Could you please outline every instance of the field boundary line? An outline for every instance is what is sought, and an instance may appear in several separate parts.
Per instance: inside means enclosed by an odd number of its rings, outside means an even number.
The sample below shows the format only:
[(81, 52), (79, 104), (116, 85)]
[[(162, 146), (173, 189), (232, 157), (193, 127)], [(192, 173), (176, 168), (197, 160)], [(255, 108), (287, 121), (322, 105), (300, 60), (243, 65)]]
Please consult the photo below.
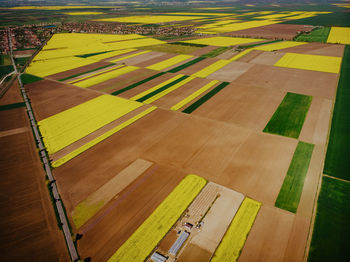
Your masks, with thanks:
[(325, 174), (322, 175), (322, 176), (331, 178), (332, 179), (333, 179), (347, 183), (350, 183), (350, 181), (343, 179), (332, 176)]

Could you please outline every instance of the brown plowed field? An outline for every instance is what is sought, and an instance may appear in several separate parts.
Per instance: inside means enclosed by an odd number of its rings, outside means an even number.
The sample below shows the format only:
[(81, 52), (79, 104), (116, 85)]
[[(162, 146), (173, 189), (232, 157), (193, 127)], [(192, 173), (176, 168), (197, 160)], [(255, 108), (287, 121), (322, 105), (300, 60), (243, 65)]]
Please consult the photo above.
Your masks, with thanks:
[(32, 105), (35, 116), (37, 121), (39, 121), (53, 115), (63, 111), (87, 101), (100, 95), (99, 93), (92, 91), (88, 89), (84, 89), (63, 83), (46, 79), (41, 81), (36, 82), (26, 85), (25, 87), (28, 91), (28, 95), (31, 100)]
[(157, 63), (165, 60), (176, 56), (177, 54), (164, 53), (156, 52), (151, 52), (153, 53), (157, 53), (160, 55), (156, 56), (153, 56), (149, 59), (144, 61), (140, 60), (139, 62), (135, 64), (135, 66), (142, 67), (146, 67)]
[(239, 259), (240, 262), (249, 261), (283, 261), (286, 248), (287, 248), (288, 240), (291, 233), (293, 223), (294, 215), (286, 211), (267, 205), (263, 205), (260, 210), (253, 226), (249, 234), (246, 242)]
[(307, 27), (303, 25), (285, 24), (273, 24), (271, 25), (263, 26), (261, 27), (253, 28), (226, 33), (225, 35), (230, 36), (234, 36), (241, 37), (239, 36), (247, 37), (273, 39), (280, 39), (291, 40), (296, 36), (298, 32), (303, 31), (311, 31), (312, 29), (313, 28), (309, 26)]
[(284, 56), (284, 53), (274, 52), (264, 52), (262, 53), (250, 61), (250, 63), (256, 64), (273, 65), (281, 58)]
[(338, 74), (319, 72), (315, 71), (285, 68), (263, 65), (255, 65), (245, 73), (236, 79), (234, 83), (257, 87), (271, 88), (278, 89), (282, 91), (292, 92), (302, 94), (323, 98), (334, 99), (336, 89), (338, 80)]
[(59, 73), (52, 75), (48, 76), (48, 78), (55, 80), (59, 80), (70, 76), (86, 72), (103, 66), (109, 65), (112, 63), (106, 62), (97, 62), (92, 64), (91, 64), (77, 68)]
[(251, 64), (233, 61), (227, 65), (213, 73), (208, 76), (207, 79), (210, 79), (224, 81), (230, 82), (234, 80), (247, 71), (254, 65)]
[(85, 226), (88, 230), (85, 234), (83, 227), (84, 237), (78, 243), (81, 256), (84, 257), (90, 256), (95, 261), (106, 261), (120, 247), (154, 210), (182, 179), (186, 175), (169, 167), (157, 165), (144, 175), (138, 179), (121, 193), (119, 197), (113, 201), (100, 212), (96, 215), (103, 214), (107, 209), (108, 211), (96, 225), (92, 220), (93, 228), (90, 223)]
[(200, 56), (208, 53), (213, 50), (217, 49), (219, 47), (213, 46), (206, 46), (204, 47), (199, 49), (193, 52), (191, 55), (198, 56)]
[(253, 50), (243, 56), (236, 61), (243, 62), (249, 63), (252, 60), (259, 56), (259, 55), (263, 53), (263, 51), (259, 50)]
[(341, 57), (343, 56), (344, 49), (344, 45), (327, 44), (321, 43), (309, 43), (307, 44), (298, 46), (279, 50), (286, 53), (288, 52), (291, 53), (301, 53), (317, 55)]
[(303, 141), (315, 144), (325, 145), (327, 141), (328, 131), (330, 121), (332, 113), (333, 105), (333, 100), (325, 99), (314, 97), (310, 107), (302, 129), (299, 138), (302, 142)]
[(284, 91), (270, 89), (243, 85), (233, 82), (213, 97), (192, 113), (192, 114), (220, 121), (232, 123), (254, 130), (258, 132), (262, 131), (278, 107), (285, 95)]
[[(1, 258), (4, 261), (26, 261), (31, 258), (35, 258), (35, 261), (69, 261), (69, 256), (66, 247), (62, 232), (59, 230), (53, 208), (45, 182), (45, 175), (36, 149), (31, 130), (26, 119), (26, 114), (23, 108), (1, 111), (1, 130), (7, 130), (9, 133), (5, 136), (0, 137), (1, 158), (0, 162), (0, 166), (2, 178), (0, 184), (1, 195), (0, 204), (0, 208), (1, 218), (0, 222), (1, 238), (0, 242)], [(10, 132), (15, 130), (15, 126), (23, 132)]]
[(20, 92), (19, 86), (17, 81), (14, 81), (11, 86), (1, 98), (0, 101), (0, 106), (3, 105), (11, 104), (15, 103), (19, 103), (23, 102), (23, 98)]

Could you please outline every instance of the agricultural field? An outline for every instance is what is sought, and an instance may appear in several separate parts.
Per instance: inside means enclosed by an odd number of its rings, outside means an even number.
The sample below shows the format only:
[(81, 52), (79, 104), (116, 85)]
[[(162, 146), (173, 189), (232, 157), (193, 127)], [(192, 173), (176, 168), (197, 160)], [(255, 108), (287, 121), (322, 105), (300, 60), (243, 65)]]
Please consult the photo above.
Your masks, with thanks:
[[(341, 15), (347, 7), (337, 5), (271, 6), (267, 4), (225, 4), (215, 7), (202, 3), (183, 6), (147, 4), (141, 7), (133, 3), (111, 2), (103, 6), (31, 6), (0, 9), (9, 15), (42, 13), (63, 22), (52, 28), (52, 35), (40, 49), (16, 54), (19, 65), (31, 61), (19, 76), (25, 88), (20, 90), (20, 83), (15, 80), (0, 99), (0, 137), (3, 141), (1, 167), (7, 178), (0, 185), (10, 198), (3, 202), (4, 219), (0, 224), (7, 244), (2, 246), (7, 261), (23, 259), (31, 253), (44, 260), (48, 257), (63, 261), (70, 259), (51, 201), (58, 201), (47, 193), (56, 183), (74, 245), (81, 261), (154, 261), (156, 256), (171, 261), (318, 261), (324, 258), (346, 260), (346, 237), (337, 232), (348, 233), (348, 211), (345, 206), (348, 198), (348, 98), (349, 53), (348, 30)], [(33, 117), (45, 150), (37, 150), (28, 119)], [(47, 182), (38, 153), (47, 157), (55, 182)], [(33, 110), (28, 114), (21, 92), (26, 92)], [(11, 66), (9, 55), (1, 55), (1, 66)], [(22, 170), (29, 170), (33, 180), (29, 184)], [(340, 18), (333, 23), (326, 22), (337, 13)], [(325, 18), (324, 23), (300, 23), (300, 21), (319, 21)], [(32, 208), (39, 210), (31, 216), (27, 211)], [(13, 251), (16, 245), (21, 252)]]

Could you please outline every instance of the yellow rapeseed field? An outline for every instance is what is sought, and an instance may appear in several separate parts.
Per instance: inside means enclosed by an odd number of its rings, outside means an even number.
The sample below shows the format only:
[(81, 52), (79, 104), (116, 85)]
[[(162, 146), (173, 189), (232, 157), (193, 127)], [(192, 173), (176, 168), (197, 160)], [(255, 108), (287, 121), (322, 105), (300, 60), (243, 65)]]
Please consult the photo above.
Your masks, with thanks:
[(240, 207), (232, 221), (220, 244), (212, 257), (211, 262), (233, 262), (238, 260), (241, 251), (245, 243), (247, 237), (253, 225), (258, 212), (262, 204), (258, 202), (249, 198), (245, 198), (242, 203)]
[(206, 180), (198, 176), (190, 174), (184, 178), (143, 223), (131, 236), (116, 252), (107, 262), (131, 262), (129, 261), (138, 262), (143, 262), (165, 235), (171, 228), (194, 199), (206, 184)]
[(219, 60), (201, 70), (192, 75), (200, 78), (205, 78), (211, 74), (215, 72), (225, 66), (232, 62), (228, 60)]
[(145, 16), (139, 16), (121, 17), (98, 19), (97, 19), (93, 21), (114, 22), (132, 23), (145, 24), (150, 24), (165, 23), (178, 21), (182, 21), (200, 19), (204, 18), (205, 17), (195, 16), (167, 16), (151, 15), (147, 15)]
[(149, 66), (146, 68), (154, 70), (160, 70), (158, 71), (165, 69), (169, 67), (177, 64), (193, 57), (192, 55), (178, 55), (176, 56), (163, 61), (157, 63)]
[(96, 55), (89, 57), (89, 59), (94, 59), (92, 60), (100, 61), (106, 59), (112, 58), (112, 57), (131, 52), (138, 50), (136, 49), (124, 49), (122, 50), (118, 50), (109, 52)]
[(234, 37), (212, 37), (208, 38), (203, 38), (192, 40), (184, 41), (182, 42), (188, 43), (201, 44), (205, 45), (222, 46), (231, 46), (249, 43), (258, 42), (263, 41), (263, 39), (246, 38)]
[(32, 74), (41, 77), (45, 77), (51, 75), (69, 70), (83, 66), (91, 64), (97, 62), (94, 60), (87, 59), (76, 57), (62, 57), (64, 58), (59, 58), (47, 60), (36, 60), (32, 61), (26, 71), (28, 74)]
[(73, 80), (68, 81), (68, 83), (73, 84), (81, 81), (85, 79), (91, 78), (91, 77), (106, 73), (112, 71), (113, 71), (119, 68), (124, 67), (124, 65), (115, 65), (111, 66), (106, 69), (106, 68), (99, 70), (96, 71), (92, 73), (89, 73), (85, 75), (78, 76), (77, 78), (73, 78)]
[(325, 56), (315, 55), (302, 54), (292, 53), (286, 53), (280, 60), (276, 62), (274, 66), (292, 68), (317, 71), (333, 73), (339, 73), (342, 58), (338, 57)]
[(327, 43), (335, 43), (346, 44), (350, 45), (350, 27), (332, 27), (329, 34), (327, 41)]
[[(52, 166), (54, 167), (58, 167), (69, 161), (97, 144), (108, 138), (119, 131), (127, 127), (138, 120), (145, 116), (154, 111), (158, 107), (152, 106), (144, 111), (129, 119), (98, 137), (92, 140), (80, 147), (64, 156), (56, 161), (52, 162)], [(98, 202), (96, 203), (89, 208), (92, 208), (94, 212), (95, 211), (102, 207), (102, 202)], [(82, 216), (86, 215), (86, 213), (85, 212)]]
[(109, 71), (105, 73), (100, 74), (96, 76), (74, 83), (75, 86), (86, 88), (92, 86), (106, 81), (117, 77), (136, 70), (138, 69), (138, 67), (132, 66), (123, 66), (125, 67), (117, 68), (114, 70)]
[(107, 124), (140, 107), (143, 104), (118, 97), (107, 95), (102, 95), (98, 97), (47, 118), (38, 122), (39, 127), (46, 147), (49, 154), (52, 154), (56, 152), (93, 132)]
[(105, 14), (102, 12), (67, 12), (69, 13), (65, 13), (63, 14), (70, 15), (75, 15), (73, 16), (78, 15), (96, 15)]
[(305, 42), (283, 41), (281, 42), (279, 42), (268, 44), (255, 47), (253, 49), (257, 50), (266, 51), (273, 51), (288, 48), (297, 46), (302, 45), (309, 44)]

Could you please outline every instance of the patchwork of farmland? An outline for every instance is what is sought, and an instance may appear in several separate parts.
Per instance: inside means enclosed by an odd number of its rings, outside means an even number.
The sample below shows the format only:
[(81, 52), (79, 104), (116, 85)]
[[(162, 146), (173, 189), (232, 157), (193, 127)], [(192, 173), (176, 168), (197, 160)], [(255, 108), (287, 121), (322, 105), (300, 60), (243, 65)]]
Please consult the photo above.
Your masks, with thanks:
[[(34, 58), (21, 77), (29, 96), (33, 111), (68, 218), (80, 258), (95, 261), (153, 261), (157, 258), (172, 261), (303, 261), (307, 258), (319, 185), (323, 180), (309, 260), (316, 261), (325, 244), (317, 241), (324, 236), (328, 210), (327, 195), (346, 187), (346, 182), (329, 182), (331, 175), (346, 181), (346, 166), (338, 152), (347, 152), (333, 136), (342, 129), (341, 116), (334, 115), (325, 168), (326, 177), (321, 178), (334, 104), (336, 114), (346, 105), (338, 96), (346, 93), (344, 76), (348, 66), (345, 60), (348, 55), (347, 28), (332, 27), (328, 33), (311, 31), (307, 40), (300, 35), (298, 41), (291, 40), (298, 33), (286, 21), (317, 17), (328, 12), (313, 11), (222, 13), (206, 12), (202, 10), (193, 13), (174, 12), (163, 14), (112, 17), (95, 20), (97, 22), (143, 24), (194, 23), (198, 31), (194, 37), (173, 42), (139, 34), (102, 34), (68, 33), (55, 34)], [(13, 86), (0, 101), (0, 114), (8, 119), (24, 110), (22, 100), (12, 99), (16, 95)], [(0, 136), (6, 146), (11, 141), (6, 140), (23, 133), (23, 125), (17, 126), (9, 120), (7, 125), (1, 126)], [(285, 27), (289, 34), (277, 40), (269, 35)], [(339, 199), (334, 197), (336, 204), (341, 206)]]

